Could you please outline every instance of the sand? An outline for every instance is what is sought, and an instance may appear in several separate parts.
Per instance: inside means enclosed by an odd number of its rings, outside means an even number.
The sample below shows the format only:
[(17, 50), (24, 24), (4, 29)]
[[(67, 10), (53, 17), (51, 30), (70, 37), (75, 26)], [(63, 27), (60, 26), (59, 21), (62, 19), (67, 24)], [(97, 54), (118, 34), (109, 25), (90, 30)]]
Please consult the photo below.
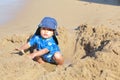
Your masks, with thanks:
[[(120, 80), (120, 25), (120, 6), (108, 4), (87, 2), (75, 0), (68, 0), (62, 1), (50, 0), (52, 1), (46, 0), (42, 1), (38, 0), (34, 1), (31, 0), (19, 13), (15, 19), (14, 19), (9, 23), (0, 27), (0, 45), (1, 43), (0, 50), (0, 80)], [(64, 57), (65, 61), (64, 65), (58, 67), (58, 66), (47, 63), (43, 64), (39, 64), (36, 62), (28, 58), (27, 56), (30, 52), (29, 50), (23, 55), (18, 54), (18, 52), (14, 50), (17, 47), (19, 47), (27, 41), (34, 33), (37, 28), (37, 26), (40, 21), (44, 16), (51, 16), (56, 18), (59, 24), (58, 30), (59, 34), (57, 37), (59, 41), (59, 45), (61, 49), (61, 51)]]

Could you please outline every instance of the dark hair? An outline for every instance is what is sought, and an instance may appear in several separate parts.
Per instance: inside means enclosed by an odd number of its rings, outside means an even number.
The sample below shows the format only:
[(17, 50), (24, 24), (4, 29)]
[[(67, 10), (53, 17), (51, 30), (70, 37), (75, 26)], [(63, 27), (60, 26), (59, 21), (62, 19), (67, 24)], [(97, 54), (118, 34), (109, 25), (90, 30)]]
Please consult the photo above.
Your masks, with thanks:
[[(40, 32), (41, 27), (38, 27), (35, 33), (33, 34), (36, 35), (41, 35)], [(59, 44), (58, 41), (58, 40), (55, 34), (55, 30), (54, 33), (54, 35), (52, 36), (57, 45)]]
[(57, 45), (59, 44), (58, 41), (57, 37), (54, 35), (53, 34), (53, 38)]
[(38, 27), (34, 35), (41, 35), (40, 32), (40, 28), (42, 27)]

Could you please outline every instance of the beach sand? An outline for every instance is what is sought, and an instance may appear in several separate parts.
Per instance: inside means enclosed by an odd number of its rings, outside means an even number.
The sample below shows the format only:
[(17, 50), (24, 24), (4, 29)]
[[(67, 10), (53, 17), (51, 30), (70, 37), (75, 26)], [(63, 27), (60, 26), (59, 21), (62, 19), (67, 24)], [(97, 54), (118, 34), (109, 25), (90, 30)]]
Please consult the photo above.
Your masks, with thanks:
[[(42, 1), (38, 0), (34, 1), (30, 0), (26, 5), (17, 15), (17, 17), (7, 24), (0, 27), (0, 45), (1, 43), (0, 50), (0, 80), (120, 80), (120, 6), (116, 5), (100, 3), (87, 2), (76, 0), (66, 0), (62, 1), (50, 0), (52, 1), (46, 0)], [(58, 66), (47, 63), (43, 64), (39, 64), (36, 62), (28, 58), (27, 56), (30, 52), (29, 50), (23, 55), (18, 54), (18, 52), (13, 50), (18, 47), (19, 47), (27, 41), (34, 33), (37, 28), (37, 26), (41, 20), (41, 19), (46, 16), (50, 16), (56, 18), (58, 22), (58, 28), (59, 36), (57, 36), (59, 43), (60, 48), (65, 60), (65, 61), (64, 65), (58, 67)]]

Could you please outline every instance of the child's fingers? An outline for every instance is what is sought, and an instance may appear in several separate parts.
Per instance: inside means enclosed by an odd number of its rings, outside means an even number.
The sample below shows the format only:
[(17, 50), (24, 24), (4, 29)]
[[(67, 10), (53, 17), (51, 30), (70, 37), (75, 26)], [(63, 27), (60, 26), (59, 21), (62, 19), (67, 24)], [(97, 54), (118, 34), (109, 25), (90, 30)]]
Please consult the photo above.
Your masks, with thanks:
[(27, 58), (32, 59), (32, 56), (30, 54), (26, 56), (29, 57)]
[(35, 58), (34, 57), (34, 54), (30, 54), (27, 56), (31, 59)]
[(21, 55), (25, 54), (24, 50), (21, 50), (17, 48), (14, 49), (14, 51), (18, 51), (13, 53)]
[(24, 53), (25, 53), (24, 50), (20, 50), (19, 48), (16, 48), (13, 50), (18, 51)]

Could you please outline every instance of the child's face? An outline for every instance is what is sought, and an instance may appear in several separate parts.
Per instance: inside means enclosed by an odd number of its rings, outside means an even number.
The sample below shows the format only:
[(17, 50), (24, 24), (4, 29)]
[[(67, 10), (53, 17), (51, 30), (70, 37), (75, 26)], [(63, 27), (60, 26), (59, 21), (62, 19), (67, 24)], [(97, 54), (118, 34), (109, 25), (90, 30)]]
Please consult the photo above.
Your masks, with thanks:
[(46, 39), (47, 38), (49, 38), (53, 36), (54, 32), (52, 29), (46, 28), (41, 28), (40, 31), (41, 36)]

